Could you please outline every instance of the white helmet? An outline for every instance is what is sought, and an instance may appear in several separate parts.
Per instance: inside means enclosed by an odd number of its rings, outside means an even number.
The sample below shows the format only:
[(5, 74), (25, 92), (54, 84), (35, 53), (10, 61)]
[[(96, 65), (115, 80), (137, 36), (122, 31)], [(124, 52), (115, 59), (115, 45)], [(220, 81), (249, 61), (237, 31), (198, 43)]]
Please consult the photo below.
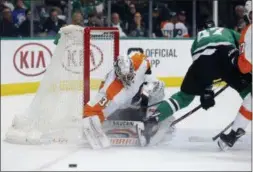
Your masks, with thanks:
[(127, 87), (130, 86), (133, 81), (135, 74), (133, 64), (131, 58), (128, 56), (118, 56), (117, 60), (114, 63), (114, 67), (117, 78), (123, 83), (123, 85)]
[(163, 81), (157, 80), (156, 81), (152, 81), (147, 83), (148, 84), (144, 84), (142, 91), (148, 93), (149, 97), (149, 102), (151, 102), (151, 104), (152, 104), (159, 102), (162, 98), (163, 99), (165, 95), (165, 85)]
[(245, 14), (251, 23), (252, 21), (252, 2), (253, 1), (249, 0), (247, 2), (246, 0), (245, 7)]

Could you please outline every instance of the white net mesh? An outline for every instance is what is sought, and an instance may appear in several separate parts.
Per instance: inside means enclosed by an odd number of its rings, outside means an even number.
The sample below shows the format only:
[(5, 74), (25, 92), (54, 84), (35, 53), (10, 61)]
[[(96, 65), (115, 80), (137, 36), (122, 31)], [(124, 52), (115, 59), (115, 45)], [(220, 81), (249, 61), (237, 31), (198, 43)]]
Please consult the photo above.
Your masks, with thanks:
[[(89, 80), (92, 85), (91, 88), (98, 87), (99, 81), (103, 78), (105, 73), (100, 71), (108, 71), (112, 68), (113, 60), (115, 54), (114, 47), (114, 32), (100, 30), (91, 32), (90, 43), (91, 43), (89, 56), (91, 73), (89, 73), (84, 80), (84, 69), (89, 61), (84, 61), (84, 55), (88, 45), (84, 45), (84, 28), (77, 26), (71, 25), (61, 29), (60, 33), (61, 35), (57, 46), (54, 52), (51, 63), (47, 69), (39, 88), (33, 101), (24, 114), (15, 116), (13, 123), (6, 135), (6, 140), (10, 142), (28, 144), (55, 143), (75, 143), (83, 141), (82, 134), (81, 121), (83, 112), (84, 96), (89, 94), (90, 88), (84, 89), (84, 83)], [(103, 62), (105, 57), (108, 58), (107, 63)], [(84, 90), (88, 92), (88, 94), (84, 94)]]

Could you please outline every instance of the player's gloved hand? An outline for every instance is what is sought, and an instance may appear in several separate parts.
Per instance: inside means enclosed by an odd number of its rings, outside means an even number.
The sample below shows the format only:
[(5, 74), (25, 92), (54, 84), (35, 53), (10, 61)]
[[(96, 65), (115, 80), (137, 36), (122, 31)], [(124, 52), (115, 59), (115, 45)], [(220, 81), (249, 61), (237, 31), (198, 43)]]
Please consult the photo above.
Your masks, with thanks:
[(239, 50), (237, 48), (233, 48), (235, 49), (230, 50), (228, 54), (229, 60), (230, 58), (231, 64), (234, 68), (235, 67), (239, 69), (238, 62), (239, 54)]
[(209, 89), (206, 89), (202, 95), (201, 94), (200, 100), (202, 108), (206, 110), (215, 105), (214, 94), (213, 90)]

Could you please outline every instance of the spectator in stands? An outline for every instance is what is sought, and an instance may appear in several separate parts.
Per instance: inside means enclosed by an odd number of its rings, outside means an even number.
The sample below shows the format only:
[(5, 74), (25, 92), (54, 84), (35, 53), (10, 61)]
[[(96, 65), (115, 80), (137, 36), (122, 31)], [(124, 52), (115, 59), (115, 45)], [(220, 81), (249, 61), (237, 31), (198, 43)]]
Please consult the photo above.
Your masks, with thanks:
[[(64, 0), (43, 0), (47, 7), (51, 7), (58, 8), (60, 9), (61, 13), (58, 14), (65, 15), (67, 14), (67, 11), (64, 11), (67, 9), (67, 5), (68, 1)], [(37, 1), (39, 0), (35, 0)], [(59, 13), (59, 10), (58, 11)]]
[(55, 36), (58, 32), (60, 28), (66, 24), (64, 21), (58, 18), (58, 14), (57, 10), (53, 9), (50, 12), (50, 16), (45, 22), (43, 26), (43, 31), (47, 33), (47, 35), (51, 36)]
[(131, 3), (129, 6), (130, 12), (133, 16), (134, 18), (134, 14), (137, 12), (136, 9), (135, 4)]
[(129, 27), (131, 25), (135, 23), (133, 22), (136, 11), (136, 9), (135, 4), (131, 3), (129, 6), (129, 12), (130, 12), (127, 17), (127, 23)]
[(77, 11), (73, 13), (72, 18), (72, 24), (75, 25), (84, 26), (84, 20), (81, 12)]
[(89, 14), (88, 22), (88, 26), (93, 27), (102, 27), (103, 25), (103, 23), (99, 17), (98, 19), (98, 17), (95, 12), (93, 13), (90, 15)]
[[(31, 13), (30, 9), (27, 9), (25, 13), (26, 15), (26, 20), (20, 25), (19, 30), (19, 35), (23, 37), (29, 37), (30, 35), (30, 29), (31, 17)], [(41, 33), (42, 28), (39, 22), (37, 21), (33, 21), (33, 25), (34, 31), (33, 29), (34, 35), (37, 35), (40, 31)]]
[(3, 12), (2, 10), (3, 17), (2, 21), (0, 23), (0, 35), (3, 37), (16, 37), (17, 35), (17, 29), (14, 24), (13, 21), (12, 14), (10, 8), (4, 7)]
[(172, 38), (173, 36), (174, 25), (173, 23), (172, 16), (173, 12), (172, 14), (171, 11), (167, 8), (164, 7), (161, 12), (162, 21), (161, 24), (161, 29), (163, 36), (164, 37), (168, 38)]
[(86, 0), (73, 0), (73, 5), (72, 5), (74, 13), (76, 11), (80, 11), (83, 15), (87, 15), (87, 16), (93, 13), (96, 9), (95, 7), (96, 7), (94, 3), (92, 1)]
[[(160, 10), (158, 6), (156, 6), (153, 10), (152, 16), (153, 26), (153, 36), (156, 37), (162, 37), (162, 34), (160, 25), (161, 21), (161, 17)], [(146, 22), (148, 22), (148, 15), (146, 18)]]
[(123, 28), (121, 21), (120, 23), (120, 18), (118, 13), (113, 13), (112, 15), (112, 19), (111, 26), (113, 27), (117, 27), (119, 29), (120, 37), (126, 37), (126, 35), (123, 30), (124, 26)]
[(66, 16), (62, 14), (64, 13), (62, 12), (61, 8), (55, 6), (55, 7), (52, 8), (56, 10), (58, 15), (57, 14), (58, 19), (60, 19), (66, 22)]
[[(5, 0), (1, 1), (1, 8), (7, 7), (12, 11), (13, 11), (15, 7), (14, 6), (11, 1), (10, 3), (10, 1), (11, 0)], [(1, 11), (4, 9), (0, 9)]]
[(188, 33), (188, 29), (186, 27), (182, 22), (178, 22), (177, 16), (176, 12), (170, 12), (168, 15), (168, 19), (162, 22), (161, 27), (162, 32), (164, 37), (169, 38), (187, 38), (189, 37)]
[(136, 12), (134, 16), (134, 22), (130, 27), (130, 29), (129, 36), (136, 37), (146, 37), (147, 35), (147, 31), (146, 31), (144, 23), (142, 21), (142, 17), (140, 13), (138, 12)]
[(22, 22), (26, 19), (25, 14), (26, 7), (25, 6), (23, 0), (16, 0), (15, 6), (16, 4), (15, 8), (12, 13), (13, 19), (13, 21), (16, 27), (19, 27)]
[(180, 10), (177, 14), (177, 18), (176, 29), (181, 29), (182, 33), (182, 36), (186, 38), (190, 37), (189, 32), (189, 26), (186, 22), (186, 12), (184, 10)]
[(183, 10), (182, 10), (178, 12), (177, 16), (178, 18), (177, 17), (178, 21), (179, 22), (180, 22), (184, 24), (186, 24), (186, 12)]
[[(112, 1), (112, 5), (111, 9), (112, 13), (118, 13), (120, 17), (121, 23), (126, 27), (128, 26), (127, 23), (128, 18), (130, 14), (129, 6), (131, 2), (128, 0), (114, 0)], [(123, 28), (126, 29), (128, 28)]]
[(73, 0), (72, 8), (73, 10), (71, 11), (75, 12), (77, 11), (81, 12), (84, 18), (85, 24), (87, 24), (91, 18), (94, 19), (94, 14), (96, 14), (98, 19), (98, 14), (102, 13), (101, 12), (101, 8), (103, 11), (103, 0)]
[(240, 5), (238, 5), (235, 7), (236, 19), (235, 18), (236, 22), (234, 28), (236, 31), (241, 32), (242, 29), (246, 27), (246, 23), (244, 19), (244, 6)]

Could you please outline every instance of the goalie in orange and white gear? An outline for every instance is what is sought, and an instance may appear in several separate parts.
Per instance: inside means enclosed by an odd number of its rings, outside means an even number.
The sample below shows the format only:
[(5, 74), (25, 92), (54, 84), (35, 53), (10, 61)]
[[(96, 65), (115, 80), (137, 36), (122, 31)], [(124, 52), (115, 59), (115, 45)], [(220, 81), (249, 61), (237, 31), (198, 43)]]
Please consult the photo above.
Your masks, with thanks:
[[(160, 81), (159, 81), (152, 75), (150, 63), (144, 54), (140, 53), (135, 53), (130, 56), (119, 56), (114, 63), (114, 68), (107, 74), (105, 79), (102, 83), (98, 92), (94, 99), (90, 100), (84, 107), (84, 121), (87, 121), (87, 119), (91, 119), (96, 121), (96, 125), (98, 125), (100, 136), (102, 131), (100, 122), (103, 123), (103, 121), (115, 112), (116, 110), (125, 108), (130, 107), (133, 102), (133, 98), (139, 93), (141, 87), (141, 94), (138, 96), (141, 96), (140, 103), (141, 109), (140, 113), (146, 111), (148, 104), (148, 100), (152, 91), (149, 91), (156, 89), (159, 82), (162, 89), (157, 89), (163, 93), (164, 84)], [(93, 142), (91, 138), (87, 138), (92, 146)], [(164, 96), (159, 95), (162, 99)], [(87, 122), (84, 123), (87, 125)]]
[[(239, 42), (239, 56), (234, 59), (233, 60), (234, 65), (238, 67), (241, 72), (245, 74), (248, 73), (252, 73), (252, 41), (253, 37), (252, 34), (252, 3), (251, 1), (247, 1), (245, 5), (245, 12), (246, 20), (247, 18), (249, 24), (242, 30), (241, 35)], [(219, 145), (222, 149), (226, 148), (226, 145), (230, 147), (232, 147), (235, 143), (241, 136), (245, 134), (245, 129), (252, 120), (252, 89), (251, 92), (245, 97), (237, 115), (233, 123), (231, 132), (228, 134), (221, 134), (220, 139), (218, 143)]]
[(151, 77), (151, 72), (150, 63), (143, 54), (137, 53), (131, 57), (125, 56), (119, 56), (117, 60), (115, 61), (114, 65), (114, 69), (109, 72), (106, 77), (99, 89), (98, 93), (95, 98), (88, 102), (84, 108), (84, 117), (96, 115), (99, 116), (101, 123), (116, 110), (123, 107), (128, 105), (139, 89), (142, 84), (148, 80), (146, 79)]

